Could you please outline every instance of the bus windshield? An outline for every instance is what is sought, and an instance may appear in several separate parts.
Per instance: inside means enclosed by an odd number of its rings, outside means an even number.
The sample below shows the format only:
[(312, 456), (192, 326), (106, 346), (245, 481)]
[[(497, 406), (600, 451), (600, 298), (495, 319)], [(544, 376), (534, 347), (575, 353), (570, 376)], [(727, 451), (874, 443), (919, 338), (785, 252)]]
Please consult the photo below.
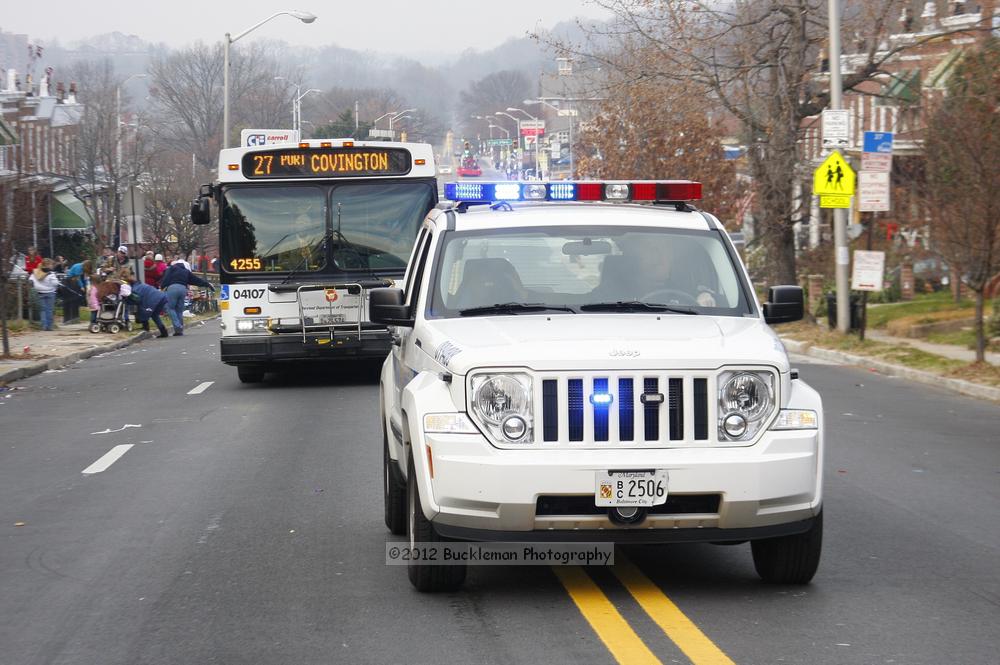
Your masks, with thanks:
[(230, 186), (224, 190), (220, 229), (221, 265), (229, 273), (262, 272), (325, 272), (387, 270), (401, 270), (405, 268), (418, 226), (433, 204), (433, 189), (428, 183), (375, 181), (313, 185)]

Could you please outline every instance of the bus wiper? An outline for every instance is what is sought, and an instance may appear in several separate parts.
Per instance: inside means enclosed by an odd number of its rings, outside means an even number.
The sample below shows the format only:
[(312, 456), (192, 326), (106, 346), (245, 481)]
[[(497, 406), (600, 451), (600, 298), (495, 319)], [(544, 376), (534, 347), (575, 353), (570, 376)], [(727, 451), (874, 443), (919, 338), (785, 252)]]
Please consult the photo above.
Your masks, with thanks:
[(270, 252), (273, 251), (276, 246), (291, 235), (292, 231), (284, 235), (280, 238), (274, 243), (264, 252), (257, 255), (261, 257), (266, 257), (270, 256)]
[(497, 313), (502, 314), (513, 314), (527, 312), (554, 311), (561, 311), (575, 313), (577, 311), (568, 306), (554, 305), (550, 305), (543, 303), (532, 303), (508, 302), (462, 309), (458, 313), (462, 316), (472, 316)]
[(659, 303), (652, 303), (635, 300), (629, 301), (605, 302), (587, 304), (580, 306), (580, 310), (585, 312), (590, 311), (596, 312), (607, 311), (633, 311), (664, 312), (695, 315), (699, 314), (695, 310), (685, 306), (670, 305)]

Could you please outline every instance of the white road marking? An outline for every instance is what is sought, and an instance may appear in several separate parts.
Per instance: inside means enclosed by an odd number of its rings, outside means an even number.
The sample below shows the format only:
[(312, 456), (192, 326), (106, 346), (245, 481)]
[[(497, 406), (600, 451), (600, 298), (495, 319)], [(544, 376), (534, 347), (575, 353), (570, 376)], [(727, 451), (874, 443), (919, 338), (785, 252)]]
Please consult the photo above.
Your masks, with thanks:
[(128, 451), (135, 444), (122, 444), (114, 447), (107, 453), (81, 472), (84, 474), (94, 474), (102, 472), (108, 468)]
[(200, 384), (191, 390), (186, 394), (191, 395), (195, 395), (203, 393), (206, 389), (213, 385), (214, 381), (208, 381)]
[(105, 430), (91, 433), (93, 435), (99, 435), (103, 434), (114, 433), (123, 431), (128, 428), (141, 428), (141, 425), (133, 424), (124, 424), (121, 428), (113, 430), (109, 428)]

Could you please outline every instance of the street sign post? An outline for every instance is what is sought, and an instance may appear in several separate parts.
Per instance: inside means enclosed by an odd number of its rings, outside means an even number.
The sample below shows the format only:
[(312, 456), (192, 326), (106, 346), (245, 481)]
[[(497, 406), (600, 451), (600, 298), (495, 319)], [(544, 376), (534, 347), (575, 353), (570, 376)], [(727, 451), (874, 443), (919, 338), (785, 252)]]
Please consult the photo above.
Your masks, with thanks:
[(894, 135), (890, 132), (865, 131), (864, 134), (858, 200), (859, 211), (870, 212), (866, 245), (867, 251), (856, 251), (852, 280), (854, 288), (862, 291), (862, 303), (863, 313), (860, 330), (860, 339), (864, 341), (867, 324), (867, 309), (868, 291), (881, 290), (884, 268), (884, 252), (871, 252), (877, 212), (891, 210), (891, 178), (893, 143)]

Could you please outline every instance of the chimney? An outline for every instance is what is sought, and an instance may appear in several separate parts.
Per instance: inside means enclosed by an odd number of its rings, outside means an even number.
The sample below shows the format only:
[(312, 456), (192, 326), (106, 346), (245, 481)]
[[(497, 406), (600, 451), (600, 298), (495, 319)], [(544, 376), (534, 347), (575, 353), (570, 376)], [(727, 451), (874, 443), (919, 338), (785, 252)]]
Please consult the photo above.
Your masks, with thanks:
[(72, 104), (77, 104), (76, 99), (77, 87), (75, 82), (71, 82), (69, 92), (69, 96), (66, 101), (67, 103)]
[(6, 85), (3, 92), (15, 92), (17, 89), (17, 73), (14, 67), (6, 70), (7, 77), (6, 78)]
[(25, 86), (26, 88), (26, 95), (30, 97), (34, 95), (33, 80), (32, 76), (29, 72), (26, 76)]
[(65, 90), (64, 83), (60, 81), (57, 83), (56, 92), (57, 99), (61, 104), (65, 99)]

